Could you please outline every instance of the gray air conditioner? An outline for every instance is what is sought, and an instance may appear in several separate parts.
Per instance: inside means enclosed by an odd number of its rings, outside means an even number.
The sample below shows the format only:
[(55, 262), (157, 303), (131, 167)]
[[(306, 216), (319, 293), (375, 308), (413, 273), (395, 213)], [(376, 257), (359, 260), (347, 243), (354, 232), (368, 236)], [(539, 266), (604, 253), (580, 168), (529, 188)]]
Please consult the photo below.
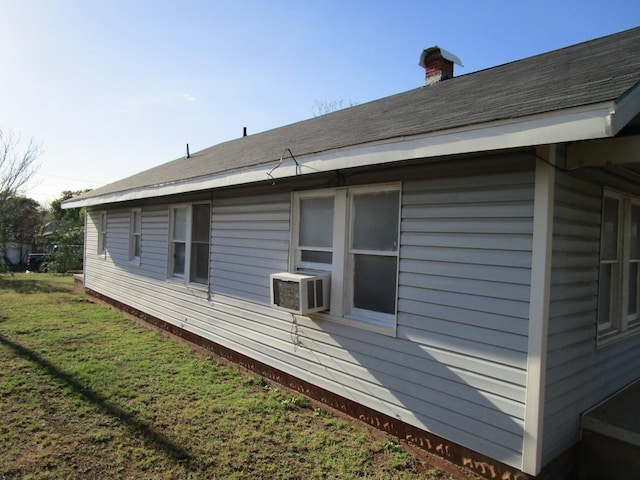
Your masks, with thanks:
[(313, 274), (283, 272), (270, 274), (271, 306), (294, 313), (305, 314), (327, 310), (329, 306), (330, 280), (330, 274)]

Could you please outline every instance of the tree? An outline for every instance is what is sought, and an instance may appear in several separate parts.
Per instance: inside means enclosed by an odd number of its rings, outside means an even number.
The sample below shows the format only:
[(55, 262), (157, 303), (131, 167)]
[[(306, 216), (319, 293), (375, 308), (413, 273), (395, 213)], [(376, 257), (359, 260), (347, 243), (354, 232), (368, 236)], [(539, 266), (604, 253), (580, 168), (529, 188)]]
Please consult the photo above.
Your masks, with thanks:
[(37, 233), (42, 223), (44, 216), (44, 212), (36, 200), (22, 196), (11, 196), (3, 201), (0, 211), (0, 250), (2, 258), (0, 262), (8, 265), (12, 263), (7, 256), (8, 248), (8, 244), (12, 243), (17, 244), (20, 249), (20, 259), (28, 250), (23, 250), (23, 246), (33, 244)]
[(0, 128), (0, 210), (7, 199), (17, 195), (20, 189), (30, 180), (37, 170), (38, 166), (36, 162), (41, 153), (40, 145), (31, 138), (23, 152), (18, 152), (20, 140), (9, 131), (4, 131)]
[(82, 257), (84, 241), (84, 228), (85, 208), (62, 209), (62, 205), (64, 201), (88, 191), (63, 191), (60, 196), (51, 202), (47, 220), (43, 227), (42, 234), (43, 239), (51, 245), (55, 245), (48, 261), (48, 270), (62, 273), (71, 270), (78, 270), (82, 268)]
[[(0, 129), (0, 246), (2, 246), (2, 255), (0, 259), (0, 264), (8, 263), (6, 256), (6, 244), (14, 240), (15, 233), (10, 228), (15, 216), (11, 208), (16, 206), (13, 199), (18, 196), (20, 189), (30, 180), (37, 170), (36, 162), (40, 154), (40, 147), (32, 138), (28, 143), (25, 149), (20, 153), (19, 148), (20, 140), (11, 132)], [(14, 200), (19, 202), (22, 200)]]
[(2, 211), (4, 216), (0, 222), (0, 237), (5, 242), (10, 242), (22, 244), (32, 244), (41, 225), (44, 217), (43, 212), (38, 202), (33, 199), (22, 196), (14, 196), (5, 200), (5, 206)]
[(334, 101), (321, 101), (315, 100), (314, 105), (312, 108), (312, 112), (315, 117), (321, 116), (339, 110), (352, 107), (358, 105), (358, 103), (350, 100), (347, 104), (344, 100)]
[(69, 227), (82, 229), (84, 225), (85, 208), (81, 208), (63, 209), (61, 204), (65, 201), (79, 195), (90, 191), (90, 189), (74, 191), (64, 190), (60, 196), (50, 202), (50, 220), (55, 220), (67, 224)]

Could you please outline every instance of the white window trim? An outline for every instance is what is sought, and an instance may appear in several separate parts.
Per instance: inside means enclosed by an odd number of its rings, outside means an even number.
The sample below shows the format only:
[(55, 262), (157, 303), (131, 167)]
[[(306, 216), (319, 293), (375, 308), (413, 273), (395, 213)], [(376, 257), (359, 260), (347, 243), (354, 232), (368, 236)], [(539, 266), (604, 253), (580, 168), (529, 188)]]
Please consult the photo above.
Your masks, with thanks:
[[(292, 199), (293, 210), (295, 217), (292, 223), (292, 238), (297, 241), (291, 243), (290, 271), (300, 270), (319, 271), (332, 271), (326, 264), (319, 263), (303, 262), (301, 258), (301, 249), (297, 248), (297, 242), (300, 232), (300, 215), (298, 199), (304, 199), (324, 197), (334, 197), (335, 202), (336, 189), (323, 189), (317, 190), (298, 192), (294, 192)], [(332, 252), (335, 256), (335, 248), (331, 248), (315, 247), (308, 250), (326, 252)], [(333, 245), (336, 245), (335, 217), (334, 220), (334, 226)]]
[[(631, 233), (632, 207), (640, 207), (640, 198), (637, 197), (627, 196), (623, 207), (624, 217), (624, 223), (625, 241), (623, 245), (623, 294), (622, 303), (623, 307), (628, 308), (630, 276), (630, 266), (632, 262), (631, 255)], [(626, 332), (632, 330), (636, 327), (640, 327), (640, 306), (637, 305), (637, 311), (632, 314), (624, 313), (622, 320), (621, 325)], [(640, 298), (636, 298), (636, 302), (640, 302)], [(633, 263), (639, 263), (637, 259)], [(640, 235), (637, 237), (640, 239)]]
[(98, 220), (97, 229), (98, 233), (97, 250), (97, 256), (104, 259), (106, 258), (107, 246), (107, 211), (98, 211)]
[[(392, 336), (396, 336), (397, 322), (398, 280), (399, 275), (401, 203), (402, 194), (401, 183), (394, 182), (373, 185), (345, 187), (293, 192), (292, 197), (292, 235), (290, 245), (290, 260), (289, 269), (293, 272), (302, 270), (311, 271), (331, 271), (331, 288), (330, 307), (328, 311), (310, 315), (319, 319), (324, 319)], [(374, 255), (394, 256), (397, 260), (396, 269), (395, 312), (391, 314), (364, 310), (353, 307), (353, 283), (349, 277), (353, 275), (355, 254), (360, 252), (351, 249), (353, 225), (353, 195), (364, 193), (386, 192), (397, 191), (400, 197), (398, 217), (398, 249), (394, 252), (382, 253), (375, 250)], [(305, 263), (301, 261), (298, 245), (300, 218), (299, 199), (319, 197), (334, 196), (333, 246), (332, 250), (333, 260), (331, 265)]]
[(349, 227), (346, 236), (347, 240), (345, 244), (346, 250), (346, 259), (347, 275), (352, 276), (355, 269), (355, 256), (359, 254), (369, 254), (377, 256), (386, 256), (396, 258), (396, 282), (394, 295), (395, 301), (395, 309), (393, 314), (369, 311), (357, 308), (353, 305), (354, 291), (353, 293), (354, 282), (346, 282), (347, 291), (346, 302), (346, 309), (345, 317), (354, 320), (371, 324), (377, 326), (390, 328), (389, 325), (393, 325), (394, 333), (396, 328), (397, 320), (398, 280), (400, 233), (401, 203), (399, 200), (397, 250), (394, 252), (358, 250), (348, 247), (353, 244), (352, 239), (354, 228), (354, 215), (353, 211), (355, 206), (351, 199), (357, 194), (388, 192), (397, 191), (401, 200), (401, 185), (397, 183), (391, 184), (376, 185), (361, 187), (355, 187), (349, 190), (353, 193), (348, 200), (348, 223)]
[[(618, 272), (612, 281), (615, 285), (615, 290), (611, 296), (610, 302), (615, 308), (609, 322), (602, 324), (597, 320), (597, 347), (600, 348), (632, 335), (640, 333), (640, 315), (631, 316), (627, 314), (629, 295), (629, 285), (631, 210), (631, 205), (640, 206), (640, 198), (613, 190), (605, 188), (603, 194), (603, 204), (606, 197), (618, 200), (618, 234), (617, 243), (618, 259)], [(601, 226), (601, 242), (600, 249), (602, 254), (602, 243), (603, 235)], [(600, 260), (600, 266), (608, 262)]]
[[(208, 235), (209, 249), (211, 246), (211, 206), (210, 202), (194, 202), (190, 203), (174, 204), (169, 206), (169, 226), (168, 249), (167, 274), (168, 280), (179, 282), (199, 290), (208, 291), (210, 280), (210, 271), (211, 258), (209, 258), (209, 264), (207, 267), (208, 275), (205, 283), (197, 282), (190, 280), (192, 235), (193, 231), (193, 211), (192, 207), (195, 205), (209, 205), (209, 237)], [(174, 226), (174, 210), (178, 208), (187, 208), (187, 213), (186, 220), (185, 245), (184, 274), (173, 274), (174, 264), (173, 265)]]
[[(129, 227), (129, 262), (134, 265), (140, 266), (141, 262), (142, 246), (142, 208), (134, 208), (130, 210)], [(135, 219), (137, 213), (139, 219), (140, 225), (140, 231), (136, 232), (135, 225)], [(136, 236), (139, 240), (140, 251), (138, 255), (135, 255), (135, 250)]]

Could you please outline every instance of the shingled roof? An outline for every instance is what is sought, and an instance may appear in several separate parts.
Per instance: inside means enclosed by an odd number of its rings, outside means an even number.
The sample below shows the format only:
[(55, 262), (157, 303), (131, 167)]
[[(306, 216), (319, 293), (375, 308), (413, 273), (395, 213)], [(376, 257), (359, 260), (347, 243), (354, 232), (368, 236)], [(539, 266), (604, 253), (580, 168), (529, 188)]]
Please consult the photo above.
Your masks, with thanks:
[[(400, 139), (412, 138), (460, 129), (472, 130), (493, 122), (532, 117), (605, 102), (619, 102), (640, 83), (640, 27), (630, 30), (455, 78), (275, 129), (225, 142), (143, 172), (94, 190), (67, 202), (67, 207), (96, 204), (109, 201), (154, 196), (162, 191), (159, 187), (227, 175), (260, 166), (268, 167), (277, 165), (285, 150), (289, 149), (297, 158)], [(125, 192), (143, 192), (147, 194), (121, 196)], [(603, 131), (602, 136), (618, 133)]]

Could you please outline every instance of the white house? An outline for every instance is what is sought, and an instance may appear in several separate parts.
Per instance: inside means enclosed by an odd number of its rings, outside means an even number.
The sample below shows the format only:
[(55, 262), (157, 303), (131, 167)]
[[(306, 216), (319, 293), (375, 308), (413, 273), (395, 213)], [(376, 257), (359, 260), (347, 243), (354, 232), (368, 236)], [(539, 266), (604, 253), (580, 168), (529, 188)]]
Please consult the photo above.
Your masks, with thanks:
[[(88, 207), (83, 285), (90, 294), (186, 338), (490, 478), (522, 478), (539, 475), (545, 466), (579, 442), (581, 413), (640, 377), (640, 27), (468, 75), (453, 77), (454, 56), (434, 46), (419, 57), (429, 76), (427, 86), (283, 127), (229, 141), (151, 169), (67, 201), (65, 208)], [(275, 274), (304, 272), (308, 277)], [(308, 294), (311, 303), (296, 303)]]

